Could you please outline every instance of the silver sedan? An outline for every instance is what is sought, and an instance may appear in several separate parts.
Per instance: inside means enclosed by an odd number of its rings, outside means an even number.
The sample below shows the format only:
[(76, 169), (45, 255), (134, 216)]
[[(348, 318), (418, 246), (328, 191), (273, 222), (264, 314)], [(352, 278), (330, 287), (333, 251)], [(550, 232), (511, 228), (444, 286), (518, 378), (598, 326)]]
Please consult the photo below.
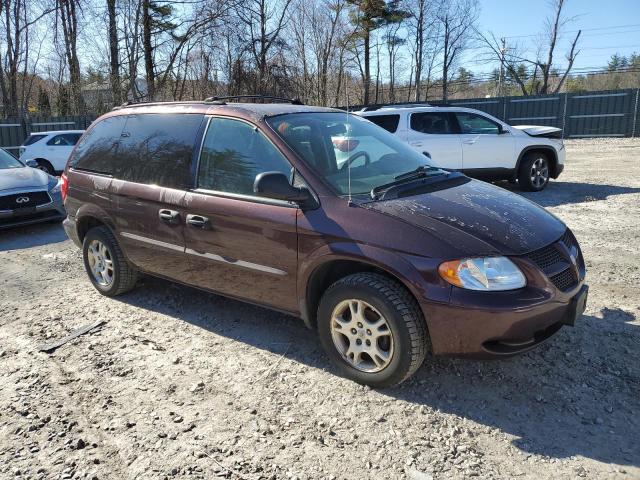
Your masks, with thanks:
[(49, 221), (60, 220), (66, 216), (61, 194), (61, 183), (59, 179), (37, 169), (25, 165), (4, 150), (0, 148), (0, 230), (11, 227)]

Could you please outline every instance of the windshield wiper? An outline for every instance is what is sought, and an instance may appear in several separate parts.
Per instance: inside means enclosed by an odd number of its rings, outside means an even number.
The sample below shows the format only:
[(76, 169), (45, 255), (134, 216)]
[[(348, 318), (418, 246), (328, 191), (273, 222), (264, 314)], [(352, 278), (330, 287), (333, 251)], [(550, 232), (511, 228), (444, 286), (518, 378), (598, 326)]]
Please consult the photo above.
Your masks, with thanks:
[(398, 175), (393, 178), (396, 180), (400, 180), (417, 177), (419, 178), (426, 175), (424, 175), (427, 171), (441, 170), (438, 168), (433, 166), (427, 165), (422, 165), (411, 171)]
[[(371, 190), (370, 195), (373, 200), (378, 200), (379, 194), (397, 185), (414, 180), (432, 176), (437, 176), (449, 173), (439, 168), (427, 165), (422, 165), (413, 170), (396, 176), (395, 175), (394, 181), (375, 187)], [(429, 172), (439, 172), (434, 174)]]

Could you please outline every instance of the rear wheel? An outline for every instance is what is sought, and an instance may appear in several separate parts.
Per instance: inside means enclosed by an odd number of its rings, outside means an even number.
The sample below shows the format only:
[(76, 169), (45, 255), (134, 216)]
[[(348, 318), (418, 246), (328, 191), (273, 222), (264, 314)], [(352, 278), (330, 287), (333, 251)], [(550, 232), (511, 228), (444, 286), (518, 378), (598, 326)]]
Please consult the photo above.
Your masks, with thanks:
[(55, 175), (55, 171), (53, 167), (49, 161), (42, 159), (36, 159), (37, 164), (36, 168), (45, 172), (49, 174), (50, 175)]
[(115, 296), (127, 292), (135, 286), (137, 279), (137, 271), (129, 265), (112, 232), (105, 226), (98, 226), (88, 231), (83, 241), (83, 257), (86, 271), (94, 287), (102, 294), (108, 296)]
[(371, 273), (358, 273), (346, 277), (333, 284), (322, 297), (318, 312), (318, 326), (320, 339), (329, 357), (347, 377), (357, 382), (375, 387), (388, 387), (400, 383), (413, 374), (423, 362), (428, 348), (428, 336), (424, 319), (414, 298), (401, 284), (383, 275)]
[(518, 182), (521, 188), (528, 191), (541, 191), (547, 186), (550, 176), (550, 164), (547, 156), (541, 152), (530, 152), (525, 155), (521, 164), (518, 177)]

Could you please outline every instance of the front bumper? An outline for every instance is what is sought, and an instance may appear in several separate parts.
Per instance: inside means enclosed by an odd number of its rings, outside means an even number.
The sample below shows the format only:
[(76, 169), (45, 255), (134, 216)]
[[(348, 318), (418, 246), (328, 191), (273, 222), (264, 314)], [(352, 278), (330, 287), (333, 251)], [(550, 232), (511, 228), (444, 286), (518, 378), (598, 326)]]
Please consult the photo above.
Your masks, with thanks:
[(66, 214), (60, 193), (49, 194), (52, 202), (32, 207), (7, 210), (0, 210), (0, 230), (44, 222), (63, 220)]
[[(476, 292), (457, 288), (453, 289), (450, 304), (428, 303), (421, 305), (427, 321), (434, 354), (478, 358), (495, 358), (509, 356), (525, 352), (539, 345), (551, 337), (565, 325), (572, 325), (576, 316), (582, 313), (586, 299), (584, 279), (569, 291), (563, 292), (556, 289), (550, 282), (541, 288), (537, 286), (529, 286), (519, 290), (502, 292)], [(576, 308), (576, 299), (583, 301)]]

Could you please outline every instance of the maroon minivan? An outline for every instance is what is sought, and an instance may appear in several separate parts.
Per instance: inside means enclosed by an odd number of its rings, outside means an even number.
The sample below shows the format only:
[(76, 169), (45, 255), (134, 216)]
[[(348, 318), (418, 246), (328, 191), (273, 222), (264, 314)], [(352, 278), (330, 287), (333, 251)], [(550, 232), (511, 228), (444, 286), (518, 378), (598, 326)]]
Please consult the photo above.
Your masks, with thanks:
[(67, 234), (81, 248), (90, 281), (103, 295), (119, 295), (133, 288), (140, 273), (154, 275), (301, 317), (309, 328), (316, 328), (327, 354), (349, 379), (377, 387), (395, 385), (417, 371), (429, 349), (435, 354), (477, 357), (502, 357), (524, 352), (549, 338), (564, 325), (573, 325), (584, 311), (587, 293), (584, 262), (576, 239), (561, 221), (532, 202), (498, 187), (440, 169), (391, 134), (363, 118), (339, 110), (284, 103), (226, 103), (223, 98), (200, 102), (141, 104), (122, 107), (99, 118), (83, 136), (72, 155), (63, 175)]

